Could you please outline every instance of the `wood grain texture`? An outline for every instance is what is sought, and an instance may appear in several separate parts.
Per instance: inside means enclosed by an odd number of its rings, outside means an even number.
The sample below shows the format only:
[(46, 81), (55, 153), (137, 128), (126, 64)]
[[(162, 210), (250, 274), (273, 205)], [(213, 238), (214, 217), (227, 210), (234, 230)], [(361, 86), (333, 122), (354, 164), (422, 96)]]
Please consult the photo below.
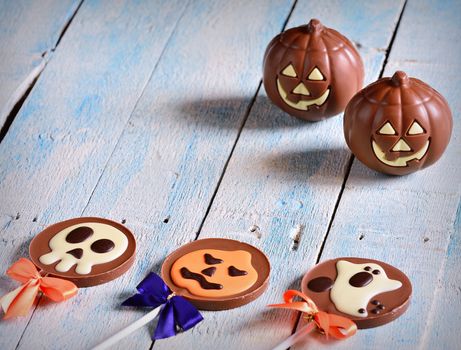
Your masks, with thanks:
[[(125, 1), (109, 2), (88, 1), (83, 4), (47, 67), (20, 111), (0, 147), (0, 227), (1, 245), (0, 266), (8, 266), (20, 256), (27, 256), (28, 241), (45, 226), (63, 219), (81, 215), (116, 144), (154, 68), (186, 5), (183, 1), (136, 3)], [(48, 318), (41, 318), (41, 329), (29, 339), (38, 348), (50, 347), (63, 348), (72, 343), (77, 348), (81, 348), (80, 335), (68, 329), (69, 333), (62, 333), (60, 339), (54, 331), (61, 328), (63, 320), (73, 315), (81, 320), (92, 316), (64, 307), (61, 314), (48, 313)], [(29, 320), (28, 318), (1, 323), (0, 349), (8, 349), (15, 347)], [(0, 280), (0, 295), (12, 289), (16, 284), (3, 275)], [(37, 314), (53, 309), (46, 306)]]
[[(270, 289), (257, 301), (238, 309), (220, 312), (203, 312), (206, 320), (190, 331), (175, 338), (157, 342), (153, 348), (266, 349), (287, 337), (296, 323), (296, 314), (267, 310), (265, 304), (281, 301), (283, 289), (299, 288), (300, 278), (316, 261), (351, 157), (343, 141), (341, 117), (314, 124), (302, 123), (281, 112), (268, 101), (263, 90), (252, 103), (260, 81), (262, 55), (269, 40), (280, 31), (293, 3), (289, 0), (264, 1), (110, 2), (85, 1), (52, 59), (18, 115), (0, 148), (0, 266), (7, 266), (26, 253), (30, 239), (46, 225), (72, 216), (97, 215), (122, 221), (135, 232), (139, 248), (135, 265), (126, 275), (106, 285), (80, 290), (78, 297), (60, 305), (42, 302), (31, 318), (0, 324), (0, 349), (14, 348), (25, 329), (19, 348), (88, 348), (144, 314), (145, 310), (121, 309), (119, 303), (134, 292), (135, 285), (151, 270), (158, 272), (166, 254), (197, 237), (229, 237), (252, 243), (268, 253), (273, 267)], [(415, 301), (403, 319), (375, 330), (363, 331), (349, 341), (325, 345), (334, 348), (391, 348), (438, 347), (457, 348), (460, 311), (449, 315), (437, 312), (445, 308), (459, 310), (460, 214), (459, 141), (457, 88), (461, 82), (457, 71), (460, 48), (445, 40), (459, 33), (457, 3), (409, 2), (388, 63), (388, 75), (398, 66), (433, 85), (448, 98), (455, 115), (455, 131), (446, 156), (432, 168), (405, 178), (391, 178), (376, 174), (355, 161), (322, 256), (357, 255), (383, 259), (407, 271), (415, 284)], [(366, 65), (368, 83), (378, 77), (403, 2), (335, 1), (322, 2), (298, 1), (288, 26), (300, 25), (315, 16), (357, 43)], [(117, 348), (149, 348), (152, 324), (119, 343)], [(0, 279), (0, 295), (16, 286), (3, 275)], [(448, 55), (435, 61), (426, 41)], [(437, 18), (445, 18), (446, 25), (428, 32), (426, 23), (435, 23)], [(317, 338), (312, 338), (307, 348), (323, 347)], [(239, 132), (250, 108), (250, 114), (239, 137)], [(237, 140), (237, 144), (226, 169), (227, 161)], [(296, 248), (293, 237), (301, 238)]]
[(28, 0), (8, 1), (0, 1), (0, 125), (0, 129), (10, 112), (45, 66), (51, 57), (60, 36), (66, 25), (74, 14), (80, 2), (79, 0), (56, 0), (34, 1)]
[[(260, 2), (192, 2), (184, 13), (161, 58), (149, 84), (131, 117), (83, 215), (100, 215), (124, 221), (137, 235), (139, 251), (135, 268), (118, 280), (100, 287), (81, 290), (78, 297), (63, 305), (48, 305), (37, 310), (20, 344), (20, 348), (52, 346), (56, 348), (89, 347), (141, 316), (145, 310), (122, 310), (119, 306), (124, 297), (132, 293), (137, 283), (152, 269), (159, 271), (158, 265), (169, 251), (194, 238), (204, 216), (249, 105), (260, 81), (261, 58), (267, 43), (281, 28), (291, 6), (290, 1)], [(74, 213), (67, 209), (60, 212), (51, 212), (57, 206), (51, 202), (46, 217), (47, 222), (68, 215), (74, 215), (81, 203), (76, 199), (71, 199), (73, 189), (85, 183), (82, 179), (67, 179), (66, 187), (59, 192), (60, 203), (73, 203)], [(149, 348), (151, 328), (145, 328), (119, 344), (120, 348)], [(107, 137), (108, 126), (98, 119), (92, 127), (101, 130), (101, 135), (92, 135), (82, 141), (81, 149), (94, 142), (107, 146), (107, 140), (97, 142), (96, 137)], [(79, 18), (87, 14), (83, 6), (71, 29), (76, 32)], [(97, 181), (94, 169), (90, 179)], [(101, 315), (105, 315), (105, 320), (101, 323)], [(162, 222), (169, 216), (168, 224)], [(51, 336), (55, 342), (50, 345)]]
[[(452, 139), (442, 159), (430, 168), (405, 177), (390, 177), (373, 172), (355, 160), (322, 256), (322, 260), (339, 256), (357, 256), (374, 258), (385, 261), (399, 268), (407, 274), (412, 282), (414, 291), (410, 308), (400, 319), (387, 325), (374, 329), (360, 331), (358, 335), (346, 341), (335, 344), (335, 348), (349, 349), (353, 348), (368, 349), (387, 348), (410, 349), (458, 349), (461, 339), (459, 329), (461, 310), (460, 294), (461, 278), (459, 274), (460, 252), (461, 141), (459, 87), (461, 83), (461, 75), (458, 69), (461, 44), (453, 34), (461, 32), (461, 27), (456, 14), (461, 12), (460, 2), (409, 1), (407, 5), (385, 71), (385, 76), (390, 76), (398, 69), (406, 71), (410, 75), (421, 79), (431, 85), (447, 98), (454, 115), (454, 127)], [(321, 346), (317, 338), (303, 346), (318, 348), (330, 348), (330, 344)], [(427, 30), (427, 23), (432, 23), (431, 30)]]
[[(289, 288), (299, 288), (300, 278), (315, 262), (337, 200), (350, 156), (342, 136), (342, 117), (337, 117), (320, 123), (303, 123), (282, 112), (268, 101), (264, 91), (260, 91), (229, 164), (199, 238), (208, 237), (228, 237), (248, 242), (259, 247), (269, 256), (272, 266), (271, 284), (264, 295), (252, 303), (237, 309), (220, 312), (206, 312), (203, 324), (186, 333), (167, 342), (157, 342), (153, 348), (250, 349), (269, 349), (290, 335), (296, 321), (297, 314), (266, 308), (267, 304), (281, 301), (283, 291)], [(318, 18), (326, 25), (337, 29), (354, 41), (361, 41), (361, 51), (367, 63), (367, 80), (375, 79), (378, 75), (384, 58), (384, 50), (388, 45), (400, 12), (402, 2), (371, 4), (367, 2), (324, 2), (298, 1), (287, 27), (299, 25), (309, 20), (306, 16)], [(294, 239), (298, 234), (300, 238), (298, 248), (294, 248)]]

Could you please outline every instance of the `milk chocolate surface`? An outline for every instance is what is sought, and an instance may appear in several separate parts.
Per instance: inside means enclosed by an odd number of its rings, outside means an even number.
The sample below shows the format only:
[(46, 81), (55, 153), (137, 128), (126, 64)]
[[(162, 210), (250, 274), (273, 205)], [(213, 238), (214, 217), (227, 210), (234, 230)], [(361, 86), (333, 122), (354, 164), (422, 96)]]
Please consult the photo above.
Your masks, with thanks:
[(57, 223), (48, 227), (37, 235), (31, 242), (29, 249), (31, 259), (37, 267), (49, 275), (73, 281), (78, 287), (86, 287), (101, 284), (112, 280), (118, 277), (128, 270), (134, 262), (136, 246), (135, 238), (129, 229), (118, 223), (107, 219), (92, 217), (76, 218)]
[(429, 166), (437, 161), (443, 154), (449, 142), (453, 126), (452, 114), (447, 102), (442, 95), (427, 84), (417, 79), (409, 77), (403, 71), (397, 71), (393, 76), (380, 79), (361, 90), (352, 98), (346, 108), (344, 116), (344, 134), (346, 142), (354, 155), (364, 164), (370, 168), (383, 173), (394, 175), (406, 175)]
[(342, 112), (353, 95), (362, 88), (364, 73), (364, 67), (360, 55), (350, 41), (340, 33), (323, 25), (318, 19), (313, 19), (306, 25), (289, 29), (276, 36), (269, 44), (264, 55), (263, 82), (267, 95), (273, 103), (286, 112), (296, 117), (310, 121), (315, 121), (336, 115)]
[(346, 317), (355, 322), (359, 328), (373, 328), (391, 322), (403, 314), (408, 308), (412, 291), (412, 286), (407, 276), (395, 267), (380, 261), (369, 259), (344, 257), (326, 261), (318, 264), (304, 275), (302, 282), (302, 292), (312, 298), (320, 310)]
[(211, 238), (198, 240), (180, 247), (166, 258), (162, 267), (162, 277), (171, 290), (189, 300), (198, 308), (204, 310), (221, 310), (234, 308), (247, 304), (261, 295), (267, 289), (270, 271), (270, 264), (266, 256), (257, 248), (248, 244), (230, 239)]

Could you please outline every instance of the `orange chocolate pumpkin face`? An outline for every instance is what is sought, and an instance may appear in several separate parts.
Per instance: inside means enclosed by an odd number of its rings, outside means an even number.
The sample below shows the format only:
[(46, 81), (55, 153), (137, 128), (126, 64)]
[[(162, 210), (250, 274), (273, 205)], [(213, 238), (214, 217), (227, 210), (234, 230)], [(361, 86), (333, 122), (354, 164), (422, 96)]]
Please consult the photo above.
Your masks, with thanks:
[(257, 248), (243, 242), (227, 239), (213, 238), (194, 241), (181, 247), (166, 258), (162, 266), (162, 278), (172, 291), (190, 301), (198, 308), (204, 310), (221, 310), (235, 308), (248, 303), (260, 296), (266, 289), (268, 284), (270, 271), (270, 264), (266, 256)]
[(192, 294), (205, 297), (222, 297), (234, 295), (241, 293), (247, 290), (256, 283), (258, 276), (257, 272), (251, 263), (251, 253), (242, 250), (234, 251), (227, 251), (212, 249), (204, 249), (191, 252), (178, 259), (173, 265), (171, 269), (171, 276), (173, 281), (177, 286), (185, 288)]
[(396, 72), (392, 78), (383, 78), (365, 88), (355, 95), (348, 105), (344, 117), (344, 132), (347, 144), (356, 157), (367, 166), (378, 171), (395, 175), (401, 175), (408, 174), (432, 164), (440, 158), (449, 142), (452, 129), (452, 119), (451, 112), (445, 99), (436, 91), (422, 81), (409, 77), (403, 72)]
[(299, 118), (312, 121), (324, 119), (342, 112), (350, 99), (362, 86), (364, 74), (363, 64), (358, 53), (349, 40), (336, 31), (325, 27), (317, 20), (313, 19), (308, 25), (290, 29), (275, 37), (267, 47), (264, 59), (264, 74), (263, 81), (268, 97), (280, 108), (290, 114)]

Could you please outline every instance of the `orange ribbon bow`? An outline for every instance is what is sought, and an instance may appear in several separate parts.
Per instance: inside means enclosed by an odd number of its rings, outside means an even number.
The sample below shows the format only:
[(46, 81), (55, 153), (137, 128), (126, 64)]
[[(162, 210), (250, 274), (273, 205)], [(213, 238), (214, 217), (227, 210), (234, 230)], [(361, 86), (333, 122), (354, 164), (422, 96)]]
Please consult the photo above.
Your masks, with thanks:
[(21, 258), (7, 270), (7, 275), (11, 278), (22, 283), (20, 287), (0, 298), (0, 307), (5, 311), (4, 319), (20, 316), (25, 316), (33, 304), (39, 291), (55, 302), (65, 301), (77, 294), (77, 288), (75, 284), (69, 281), (57, 278), (49, 277), (42, 277), (37, 270), (34, 264), (27, 259)]
[[(318, 329), (328, 337), (330, 335), (337, 339), (345, 339), (355, 334), (357, 330), (356, 324), (350, 319), (337, 315), (327, 313), (319, 310), (313, 300), (301, 292), (294, 290), (287, 290), (284, 294), (285, 304), (276, 304), (268, 305), (269, 307), (290, 309), (300, 311), (307, 314), (307, 319), (311, 321), (313, 320)], [(296, 296), (300, 297), (304, 301), (292, 301)]]

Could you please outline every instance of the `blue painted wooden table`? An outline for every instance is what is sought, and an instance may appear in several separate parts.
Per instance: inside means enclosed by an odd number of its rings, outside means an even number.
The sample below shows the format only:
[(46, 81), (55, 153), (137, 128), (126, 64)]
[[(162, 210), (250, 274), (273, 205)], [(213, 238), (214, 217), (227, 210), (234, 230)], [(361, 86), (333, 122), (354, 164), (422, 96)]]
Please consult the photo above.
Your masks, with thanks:
[[(0, 349), (88, 349), (145, 313), (118, 307), (150, 269), (157, 272), (166, 255), (183, 244), (203, 237), (227, 237), (255, 244), (268, 254), (273, 266), (269, 290), (260, 298), (241, 308), (220, 312), (204, 312), (205, 321), (192, 330), (171, 339), (155, 342), (154, 349), (268, 349), (290, 335), (297, 328), (298, 314), (269, 310), (264, 305), (280, 301), (284, 289), (299, 288), (302, 274), (319, 261), (338, 256), (368, 257), (386, 261), (407, 272), (415, 290), (410, 308), (400, 319), (382, 327), (359, 331), (357, 335), (343, 342), (327, 341), (315, 334), (294, 348), (389, 349), (458, 349), (461, 343), (461, 200), (461, 136), (460, 131), (461, 55), (460, 1), (401, 0), (387, 1), (314, 1), (304, 0), (242, 1), (141, 1), (5, 0), (0, 2), (0, 236), (1, 296), (18, 286), (3, 274), (9, 264), (26, 255), (30, 239), (48, 225), (74, 216), (104, 216), (124, 223), (135, 233), (139, 247), (135, 264), (127, 274), (109, 284), (80, 290), (78, 296), (61, 305), (42, 301), (27, 317), (0, 322)], [(367, 83), (400, 69), (431, 84), (447, 98), (454, 115), (454, 132), (446, 153), (436, 165), (407, 177), (388, 177), (370, 170), (352, 156), (342, 137), (342, 115), (317, 123), (303, 123), (285, 114), (269, 102), (261, 85), (261, 63), (266, 44), (282, 29), (302, 24), (314, 17), (345, 34), (356, 44), (365, 62)], [(152, 326), (144, 328), (119, 343), (118, 348), (150, 349)]]

